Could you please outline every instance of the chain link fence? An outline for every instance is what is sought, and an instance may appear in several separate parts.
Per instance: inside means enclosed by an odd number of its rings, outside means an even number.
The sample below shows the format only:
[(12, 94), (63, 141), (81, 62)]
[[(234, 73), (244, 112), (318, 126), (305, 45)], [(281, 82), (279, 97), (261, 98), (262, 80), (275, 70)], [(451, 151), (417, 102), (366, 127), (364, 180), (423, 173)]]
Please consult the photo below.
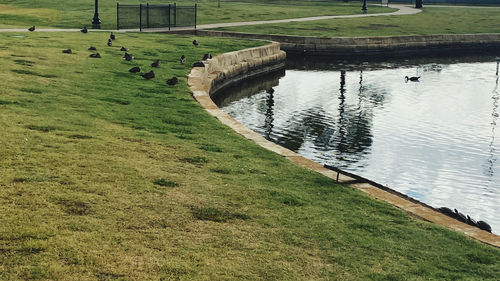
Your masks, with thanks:
[(174, 4), (150, 5), (149, 3), (145, 4), (121, 4), (117, 3), (117, 29), (135, 29), (139, 28), (141, 32), (142, 29), (157, 28), (166, 28), (170, 29), (176, 27), (194, 27), (196, 30), (197, 10), (197, 3), (193, 6), (180, 6), (175, 3)]

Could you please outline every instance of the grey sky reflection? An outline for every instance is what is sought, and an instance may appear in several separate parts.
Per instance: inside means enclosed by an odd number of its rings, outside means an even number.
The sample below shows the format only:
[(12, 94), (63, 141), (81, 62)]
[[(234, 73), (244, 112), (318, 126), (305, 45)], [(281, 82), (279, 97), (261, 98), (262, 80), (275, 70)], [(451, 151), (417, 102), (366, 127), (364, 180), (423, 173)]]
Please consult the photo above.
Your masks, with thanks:
[[(484, 59), (477, 63), (472, 59), (450, 63), (437, 60), (418, 63), (403, 62), (379, 64), (347, 64), (331, 66), (331, 70), (287, 70), (285, 75), (274, 88), (272, 115), (272, 130), (267, 132), (270, 139), (303, 155), (318, 162), (340, 167), (386, 185), (433, 206), (456, 208), (474, 218), (485, 220), (491, 224), (494, 232), (500, 233), (500, 169), (496, 159), (500, 139), (494, 137), (499, 108), (498, 77), (495, 73), (497, 64), (494, 58)], [(266, 131), (266, 113), (269, 109), (265, 91), (258, 91), (254, 95), (243, 98), (224, 107), (225, 111), (247, 126), (264, 135)], [(405, 83), (404, 75), (413, 76), (422, 76), (419, 83)], [(341, 69), (345, 69), (345, 83), (342, 82)], [(324, 69), (330, 66), (324, 62), (318, 69)]]

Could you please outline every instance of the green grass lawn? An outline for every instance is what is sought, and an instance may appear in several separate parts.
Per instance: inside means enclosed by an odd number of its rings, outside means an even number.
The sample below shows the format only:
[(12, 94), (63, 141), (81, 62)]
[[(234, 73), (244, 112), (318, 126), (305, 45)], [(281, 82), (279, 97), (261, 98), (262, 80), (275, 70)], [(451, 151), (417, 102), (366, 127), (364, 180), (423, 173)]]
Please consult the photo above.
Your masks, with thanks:
[[(465, 236), (413, 218), (395, 208), (298, 166), (237, 135), (208, 114), (191, 98), (185, 79), (191, 64), (207, 52), (216, 54), (262, 44), (257, 41), (199, 37), (200, 47), (192, 46), (193, 37), (147, 34), (119, 34), (113, 47), (105, 47), (107, 33), (6, 33), (0, 34), (0, 129), (0, 280), (459, 280), (497, 280), (500, 275), (500, 250), (473, 241)], [(157, 58), (161, 61), (154, 80), (148, 80), (126, 71), (136, 64), (148, 72), (150, 63)], [(128, 47), (136, 59), (129, 63), (122, 59), (121, 45)], [(88, 45), (95, 45), (103, 58), (97, 59), (88, 58)], [(175, 75), (181, 79), (177, 86), (166, 86), (165, 80)], [(177, 60), (182, 53), (188, 57), (187, 65), (180, 65)], [(74, 54), (61, 54), (65, 48), (71, 48)]]
[[(261, 3), (250, 3), (222, 2), (221, 8), (217, 8), (217, 1), (198, 1), (198, 24), (225, 22), (278, 19), (325, 15), (360, 14), (360, 4), (356, 2), (345, 3), (341, 2), (310, 2), (278, 3), (262, 5)], [(0, 6), (0, 28), (15, 27), (27, 27), (33, 25), (40, 27), (80, 28), (84, 25), (90, 26), (94, 11), (94, 1), (89, 0), (56, 1), (48, 0), (26, 1), (20, 0), (4, 0)], [(99, 11), (103, 29), (116, 29), (116, 1), (102, 0), (99, 3)], [(392, 11), (395, 9), (390, 9), (377, 7), (369, 10), (374, 13)], [(145, 3), (148, 1), (127, 0), (121, 0), (121, 4), (132, 4)], [(177, 1), (177, 5), (194, 5), (195, 1)], [(149, 1), (152, 4), (164, 3), (168, 4), (174, 2), (156, 1)]]
[(294, 23), (261, 25), (223, 28), (219, 30), (265, 34), (282, 34), (304, 36), (335, 37), (363, 37), (374, 36), (407, 35), (450, 34), (489, 33), (496, 33), (500, 32), (500, 7), (467, 8), (447, 7), (425, 7), (423, 12), (415, 15), (374, 17), (367, 18), (345, 19), (337, 19)]

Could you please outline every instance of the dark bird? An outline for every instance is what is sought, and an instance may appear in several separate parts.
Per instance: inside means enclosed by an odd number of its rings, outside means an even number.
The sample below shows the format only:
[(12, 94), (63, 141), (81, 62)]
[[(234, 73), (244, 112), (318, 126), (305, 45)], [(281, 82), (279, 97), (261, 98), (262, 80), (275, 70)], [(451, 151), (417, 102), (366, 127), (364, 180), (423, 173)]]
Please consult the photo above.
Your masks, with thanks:
[(140, 75), (142, 76), (142, 77), (149, 80), (150, 79), (154, 78), (155, 76), (154, 72), (151, 69), (151, 71)]
[(112, 46), (112, 40), (110, 39), (108, 39), (107, 46)]
[(205, 53), (202, 59), (202, 61), (204, 61), (208, 59), (212, 59), (212, 55), (209, 53), (206, 54)]
[(172, 86), (177, 84), (178, 82), (178, 78), (176, 77), (172, 77), (172, 78), (167, 80), (166, 82), (167, 84)]
[(88, 30), (85, 25), (80, 31), (83, 33), (88, 33)]
[(159, 67), (159, 59), (156, 60), (152, 63), (151, 64), (152, 67)]
[(466, 223), (472, 226), (478, 227), (478, 226), (477, 222), (468, 215), (467, 216), (467, 221)]
[(97, 50), (96, 47), (92, 46), (91, 46), (87, 49), (91, 51), (96, 51)]
[(72, 50), (70, 49), (64, 49), (66, 50), (62, 50), (62, 53), (68, 54), (72, 54)]
[(205, 64), (204, 63), (199, 61), (200, 62), (197, 62), (193, 63), (192, 67), (205, 67)]
[(134, 67), (130, 69), (129, 68), (129, 72), (134, 73), (140, 72), (140, 67), (136, 67), (138, 66)]
[(193, 40), (192, 44), (195, 46), (198, 46), (200, 44), (196, 41), (198, 40)]
[(405, 76), (405, 82), (406, 82), (410, 81), (415, 82), (419, 81), (420, 76), (418, 77), (414, 77), (416, 76), (411, 77)]
[(35, 31), (35, 26), (33, 26), (27, 29), (31, 32)]
[(125, 60), (130, 61), (134, 59), (134, 56), (130, 54), (126, 53), (125, 53), (123, 57)]
[(480, 229), (487, 231), (491, 233), (492, 231), (492, 229), (490, 225), (484, 221), (478, 221), (477, 224)]
[(467, 219), (464, 214), (459, 212), (459, 211), (456, 210), (458, 209), (454, 209), (456, 215), (456, 219), (458, 219), (458, 220), (463, 222), (467, 222)]
[(186, 58), (183, 54), (180, 58), (180, 64), (183, 65), (186, 63)]
[(110, 34), (110, 38), (111, 40), (115, 40), (116, 38), (116, 37), (113, 33), (112, 31)]
[(126, 48), (122, 46), (120, 50), (121, 51), (125, 51), (125, 52), (129, 50), (129, 49)]
[(271, 94), (272, 94), (276, 91), (272, 88), (271, 88), (267, 90), (266, 93)]
[(456, 218), (456, 213), (455, 215), (454, 211), (449, 208), (445, 207), (441, 207), (437, 209), (439, 210), (439, 211), (444, 214), (451, 217)]
[(90, 54), (89, 57), (92, 58), (101, 58), (100, 54), (98, 53), (93, 53), (95, 54)]

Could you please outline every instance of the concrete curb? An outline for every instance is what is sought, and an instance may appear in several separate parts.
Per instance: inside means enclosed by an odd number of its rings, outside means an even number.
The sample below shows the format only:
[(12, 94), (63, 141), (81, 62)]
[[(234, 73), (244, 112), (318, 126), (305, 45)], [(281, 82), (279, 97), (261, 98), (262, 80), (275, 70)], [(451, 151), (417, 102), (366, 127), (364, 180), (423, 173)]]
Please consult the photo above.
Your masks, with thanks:
[(280, 48), (280, 43), (273, 42), (269, 45), (227, 53), (217, 56), (207, 62), (204, 67), (194, 67), (188, 76), (188, 84), (194, 97), (209, 113), (241, 135), (269, 150), (277, 153), (291, 161), (310, 170), (317, 172), (339, 182), (350, 186), (399, 208), (414, 216), (463, 233), (470, 237), (489, 245), (500, 247), (500, 236), (484, 231), (449, 217), (425, 205), (405, 198), (397, 193), (384, 190), (371, 183), (355, 183), (356, 179), (326, 168), (322, 165), (299, 155), (294, 152), (269, 141), (240, 123), (217, 107), (210, 97), (217, 91), (229, 85), (230, 81), (246, 79), (252, 77), (257, 73), (261, 75), (283, 66), (286, 55)]

